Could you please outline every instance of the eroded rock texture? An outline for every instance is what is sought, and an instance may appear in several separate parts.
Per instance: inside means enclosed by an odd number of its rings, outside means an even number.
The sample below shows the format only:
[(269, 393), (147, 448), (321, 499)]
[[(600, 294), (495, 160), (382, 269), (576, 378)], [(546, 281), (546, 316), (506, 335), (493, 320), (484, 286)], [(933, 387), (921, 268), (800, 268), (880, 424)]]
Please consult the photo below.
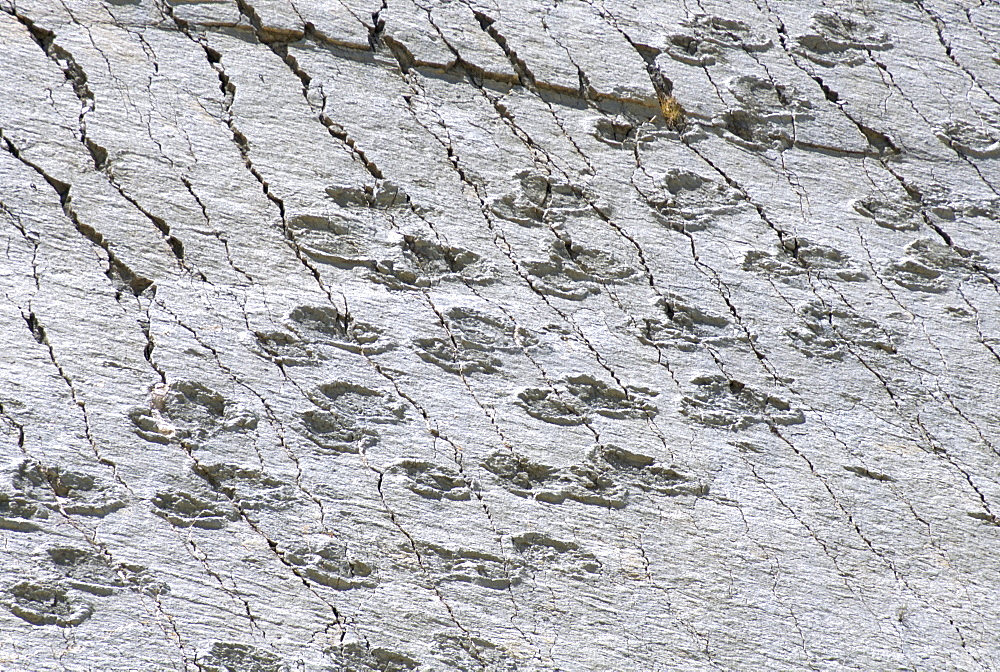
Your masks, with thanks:
[(1000, 5), (975, 0), (671, 1), (289, 0), (0, 0), (0, 371), (0, 670), (348, 670), (995, 670), (1000, 664), (1000, 402)]

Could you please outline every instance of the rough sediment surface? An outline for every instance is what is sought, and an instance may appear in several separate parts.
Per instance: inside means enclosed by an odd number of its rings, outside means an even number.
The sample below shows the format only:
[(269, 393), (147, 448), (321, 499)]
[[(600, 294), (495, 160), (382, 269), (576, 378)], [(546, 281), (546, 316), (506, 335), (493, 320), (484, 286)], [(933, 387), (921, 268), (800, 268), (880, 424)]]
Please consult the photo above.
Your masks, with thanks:
[(1000, 664), (1000, 228), (1000, 4), (973, 0), (749, 1), (221, 0), (0, 0), (0, 670), (254, 670), (996, 670)]

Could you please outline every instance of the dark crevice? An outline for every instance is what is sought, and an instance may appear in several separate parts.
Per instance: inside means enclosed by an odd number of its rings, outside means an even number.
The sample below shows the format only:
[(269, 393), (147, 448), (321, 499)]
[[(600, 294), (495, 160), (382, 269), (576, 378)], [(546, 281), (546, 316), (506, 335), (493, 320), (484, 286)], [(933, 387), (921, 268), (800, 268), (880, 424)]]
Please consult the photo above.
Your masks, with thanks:
[(82, 222), (72, 206), (71, 186), (49, 175), (37, 164), (26, 158), (14, 143), (0, 131), (0, 137), (6, 150), (13, 156), (40, 175), (53, 189), (57, 194), (64, 212), (80, 234), (102, 250), (108, 261), (108, 267), (104, 272), (115, 287), (126, 286), (136, 298), (148, 291), (155, 291), (154, 281), (144, 277), (135, 272), (119, 259), (104, 236), (90, 226)]
[[(96, 99), (90, 88), (87, 74), (71, 53), (55, 42), (57, 36), (54, 32), (41, 27), (25, 16), (15, 13), (14, 15), (27, 29), (35, 42), (43, 51), (49, 59), (61, 69), (79, 101), (81, 106), (78, 122), (79, 126), (79, 140), (88, 152), (94, 165), (95, 170), (103, 174), (114, 189), (154, 225), (164, 238), (182, 269), (189, 270), (184, 262), (183, 245), (179, 239), (172, 235), (168, 224), (161, 218), (154, 215), (140, 205), (135, 198), (128, 195), (114, 177), (110, 163), (108, 151), (88, 135), (87, 116), (96, 109)], [(204, 276), (199, 273), (200, 279), (205, 280)]]

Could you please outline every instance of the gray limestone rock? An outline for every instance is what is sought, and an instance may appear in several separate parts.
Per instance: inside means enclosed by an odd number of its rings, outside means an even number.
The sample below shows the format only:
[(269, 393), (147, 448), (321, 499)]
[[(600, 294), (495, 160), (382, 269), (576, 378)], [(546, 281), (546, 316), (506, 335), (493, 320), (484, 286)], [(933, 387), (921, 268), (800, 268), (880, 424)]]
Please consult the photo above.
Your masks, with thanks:
[(0, 0), (0, 670), (175, 670), (179, 672), (681, 670), (1000, 670), (1000, 127), (1000, 14), (995, 3), (934, 0), (842, 2), (365, 0)]

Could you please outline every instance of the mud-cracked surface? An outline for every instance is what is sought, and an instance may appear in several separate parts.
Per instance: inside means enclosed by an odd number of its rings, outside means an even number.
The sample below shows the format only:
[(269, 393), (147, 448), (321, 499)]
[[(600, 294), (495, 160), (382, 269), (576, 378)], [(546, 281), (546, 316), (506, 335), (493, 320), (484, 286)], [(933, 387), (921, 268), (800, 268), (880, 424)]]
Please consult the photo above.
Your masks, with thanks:
[(371, 670), (1000, 670), (1000, 663), (1000, 118), (1000, 5), (976, 0), (730, 1), (234, 0), (0, 0), (0, 670), (354, 671)]

